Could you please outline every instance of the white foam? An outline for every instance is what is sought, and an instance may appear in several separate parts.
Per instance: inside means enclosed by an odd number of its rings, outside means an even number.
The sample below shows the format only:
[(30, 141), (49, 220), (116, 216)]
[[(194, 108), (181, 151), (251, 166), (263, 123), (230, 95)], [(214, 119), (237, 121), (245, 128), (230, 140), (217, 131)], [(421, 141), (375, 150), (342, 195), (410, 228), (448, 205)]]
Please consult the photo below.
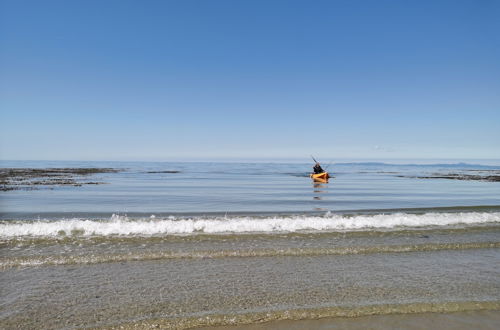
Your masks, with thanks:
[(40, 237), (52, 237), (64, 235), (97, 236), (121, 235), (126, 236), (137, 235), (144, 236), (206, 233), (210, 234), (235, 233), (272, 233), (310, 231), (316, 232), (327, 231), (338, 231), (385, 228), (435, 226), (440, 226), (462, 224), (475, 224), (500, 222), (500, 212), (493, 213), (481, 212), (470, 212), (466, 213), (440, 213), (408, 214), (404, 213), (348, 216), (328, 213), (322, 216), (230, 217), (208, 218), (180, 218), (170, 217), (162, 219), (153, 218), (145, 219), (129, 219), (124, 216), (114, 215), (108, 220), (71, 219), (54, 221), (5, 221), (0, 224), (0, 238), (7, 239), (25, 236)]

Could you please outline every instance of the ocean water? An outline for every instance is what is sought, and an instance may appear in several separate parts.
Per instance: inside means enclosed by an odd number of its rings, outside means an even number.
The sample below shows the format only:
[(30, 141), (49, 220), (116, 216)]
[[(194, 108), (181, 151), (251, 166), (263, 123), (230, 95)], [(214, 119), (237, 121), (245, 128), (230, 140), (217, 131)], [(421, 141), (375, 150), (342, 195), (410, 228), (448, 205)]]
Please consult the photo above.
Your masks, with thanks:
[[(312, 166), (306, 163), (159, 163), (87, 162), (4, 162), (1, 167), (41, 168), (60, 167), (109, 167), (124, 170), (118, 173), (104, 173), (91, 176), (92, 181), (105, 182), (101, 185), (63, 186), (46, 189), (1, 193), (1, 219), (64, 218), (74, 216), (105, 218), (115, 214), (144, 217), (150, 216), (226, 214), (303, 213), (331, 211), (348, 211), (490, 205), (500, 205), (499, 183), (475, 181), (417, 179), (410, 176), (424, 176), (436, 173), (487, 173), (491, 171), (500, 170), (500, 166), (459, 165), (394, 165), (371, 163), (330, 165), (329, 171), (334, 178), (326, 184), (312, 182), (308, 176)], [(179, 171), (179, 173), (157, 173), (166, 171)]]
[(328, 183), (315, 183), (308, 176), (311, 167), (309, 163), (240, 163), (194, 162), (190, 163), (158, 162), (40, 162), (2, 161), (2, 168), (104, 167), (120, 169), (117, 173), (92, 174), (78, 179), (104, 184), (48, 186), (0, 192), (0, 262), (2, 289), (0, 300), (0, 327), (5, 328), (145, 327), (157, 326), (184, 328), (203, 326), (258, 324), (267, 321), (349, 317), (394, 314), (406, 315), (423, 312), (471, 312), (500, 309), (500, 182), (430, 178), (452, 174), (467, 175), (500, 175), (500, 166), (488, 164), (430, 164), (336, 163), (327, 167), (332, 177)]

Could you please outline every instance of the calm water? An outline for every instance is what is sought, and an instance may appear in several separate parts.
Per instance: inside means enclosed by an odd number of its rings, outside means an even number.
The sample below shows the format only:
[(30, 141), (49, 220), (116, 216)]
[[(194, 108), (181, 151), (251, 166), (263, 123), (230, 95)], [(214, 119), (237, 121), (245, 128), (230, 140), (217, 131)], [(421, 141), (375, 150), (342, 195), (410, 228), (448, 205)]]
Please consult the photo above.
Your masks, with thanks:
[[(75, 213), (110, 217), (112, 213), (152, 215), (226, 213), (242, 213), (247, 212), (262, 213), (330, 211), (376, 209), (424, 208), (458, 206), (500, 205), (500, 183), (438, 179), (420, 179), (397, 176), (423, 176), (435, 173), (477, 173), (476, 170), (493, 170), (499, 167), (457, 165), (453, 166), (395, 166), (379, 164), (349, 164), (333, 165), (328, 169), (334, 177), (328, 184), (315, 184), (307, 177), (312, 164), (246, 163), (130, 163), (98, 162), (3, 162), (3, 167), (110, 167), (123, 169), (123, 172), (92, 175), (92, 181), (100, 181), (108, 183), (101, 185), (85, 185), (81, 187), (64, 186), (38, 190), (1, 193), (1, 216), (5, 219), (39, 216), (51, 218)], [(180, 171), (179, 173), (149, 173), (147, 172)]]
[(489, 182), (415, 178), (437, 173), (485, 174), (498, 173), (498, 167), (477, 165), (431, 165), (333, 164), (328, 170), (335, 177), (328, 183), (313, 183), (308, 176), (311, 163), (161, 163), (73, 162), (3, 162), (2, 167), (110, 167), (124, 169), (118, 173), (95, 174), (86, 179), (107, 183), (96, 185), (43, 187), (39, 190), (0, 192), (0, 280), (3, 286), (0, 301), (0, 327), (5, 328), (42, 328), (111, 327), (147, 328), (158, 326), (178, 328), (225, 325), (258, 324), (264, 321), (349, 317), (394, 314), (408, 315), (421, 312), (477, 312), (478, 314), (458, 314), (457, 319), (464, 318), (478, 329), (496, 320), (485, 321), (480, 310), (500, 310), (500, 182)]

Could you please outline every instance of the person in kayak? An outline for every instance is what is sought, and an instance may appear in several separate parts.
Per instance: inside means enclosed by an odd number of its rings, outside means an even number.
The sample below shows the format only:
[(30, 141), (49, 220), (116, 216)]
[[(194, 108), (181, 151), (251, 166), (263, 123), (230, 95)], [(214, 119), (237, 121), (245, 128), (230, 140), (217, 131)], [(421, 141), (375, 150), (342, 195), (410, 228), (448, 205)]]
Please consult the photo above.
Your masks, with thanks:
[(322, 168), (318, 162), (317, 161), (313, 168), (314, 174), (318, 174), (326, 172), (322, 169)]

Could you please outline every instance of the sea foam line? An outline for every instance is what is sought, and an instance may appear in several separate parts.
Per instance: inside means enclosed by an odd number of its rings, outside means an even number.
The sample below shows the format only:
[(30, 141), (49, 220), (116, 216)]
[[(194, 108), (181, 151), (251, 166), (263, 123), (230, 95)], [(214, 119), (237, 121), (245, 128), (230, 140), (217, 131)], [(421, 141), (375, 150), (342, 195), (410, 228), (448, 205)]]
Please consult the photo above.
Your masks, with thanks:
[(327, 214), (323, 216), (306, 216), (246, 217), (192, 218), (179, 218), (171, 217), (164, 219), (130, 219), (125, 216), (114, 215), (108, 220), (71, 219), (52, 221), (4, 221), (0, 223), (0, 238), (7, 239), (22, 237), (100, 236), (144, 236), (163, 235), (204, 234), (245, 233), (280, 233), (309, 231), (313, 232), (332, 231), (343, 231), (367, 229), (386, 229), (404, 227), (443, 226), (461, 224), (476, 224), (500, 222), (500, 212), (468, 212), (466, 213), (438, 213), (410, 214), (404, 213), (348, 216), (336, 214)]

